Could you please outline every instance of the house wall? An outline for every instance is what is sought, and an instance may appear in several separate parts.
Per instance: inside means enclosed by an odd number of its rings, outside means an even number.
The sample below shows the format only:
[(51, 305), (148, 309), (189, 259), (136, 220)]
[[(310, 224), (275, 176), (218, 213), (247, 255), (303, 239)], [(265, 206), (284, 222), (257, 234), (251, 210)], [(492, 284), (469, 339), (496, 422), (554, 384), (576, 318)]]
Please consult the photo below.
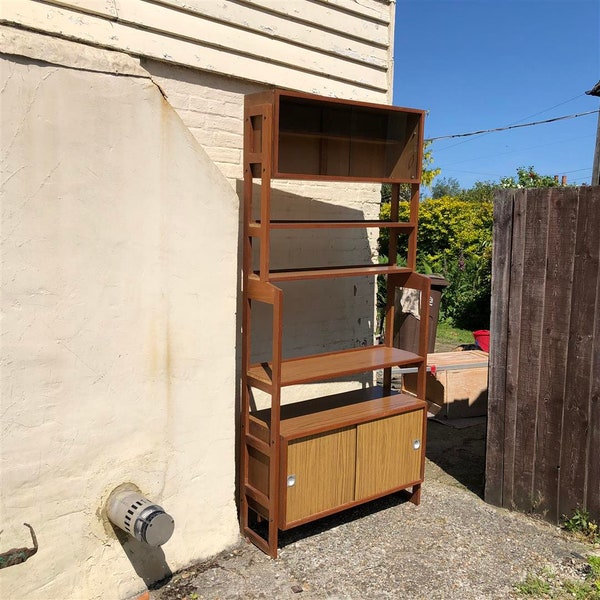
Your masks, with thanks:
[[(242, 156), (243, 146), (243, 102), (245, 94), (265, 90), (266, 86), (144, 59), (141, 63), (161, 88), (188, 128), (241, 196), (243, 174)], [(371, 344), (375, 328), (374, 301), (374, 277), (281, 284), (285, 295), (283, 352), (286, 357)], [(375, 184), (281, 181), (273, 180), (273, 218), (303, 218), (376, 219), (379, 213), (380, 201), (380, 186)], [(300, 266), (332, 264), (365, 264), (377, 259), (377, 244), (378, 230), (371, 228), (367, 231), (335, 229), (298, 232), (281, 230), (272, 236), (272, 259), (275, 268), (293, 264)], [(284, 390), (283, 402), (293, 401), (363, 385), (371, 379), (361, 375), (348, 378), (343, 382), (327, 383), (321, 382)], [(252, 336), (256, 341), (253, 361), (267, 360), (270, 355), (270, 316), (265, 306), (257, 305), (254, 311), (256, 327)]]
[[(376, 0), (206, 2), (202, 1), (80, 0), (41, 3), (30, 0), (9, 0), (0, 6), (2, 152), (1, 203), (2, 348), (0, 411), (2, 418), (0, 517), (3, 547), (20, 547), (29, 542), (24, 520), (35, 527), (41, 549), (29, 562), (1, 571), (0, 596), (10, 598), (126, 598), (171, 572), (221, 551), (239, 540), (235, 498), (235, 445), (239, 366), (239, 244), (243, 95), (277, 86), (384, 103), (389, 100), (393, 3)], [(371, 277), (359, 281), (307, 282), (286, 288), (284, 352), (289, 355), (371, 344), (374, 327), (374, 283)], [(273, 209), (290, 217), (308, 212), (314, 218), (375, 218), (379, 208), (379, 186), (277, 182)], [(108, 494), (121, 483), (134, 485), (174, 516), (177, 529), (163, 549), (150, 551), (129, 538), (117, 536), (102, 512)], [(326, 255), (353, 264), (369, 261), (376, 252), (376, 233), (337, 232), (294, 240), (282, 236), (272, 244), (279, 258), (318, 264)], [(286, 401), (365, 384), (364, 380), (352, 379), (290, 390)], [(258, 355), (269, 345), (267, 336), (256, 336)]]
[[(239, 540), (235, 500), (235, 371), (238, 197), (224, 176), (204, 152), (155, 85), (134, 60), (97, 49), (87, 56), (87, 71), (67, 67), (79, 50), (71, 45), (60, 66), (39, 59), (3, 55), (0, 64), (2, 153), (2, 317), (1, 408), (2, 418), (0, 518), (3, 550), (27, 545), (29, 537), (23, 521), (35, 528), (41, 549), (28, 562), (2, 570), (0, 580), (1, 598), (124, 598), (197, 559), (212, 555)], [(101, 512), (111, 490), (128, 482), (172, 514), (177, 525), (171, 542), (153, 551), (117, 537)], [(117, 75), (124, 62), (132, 74)]]
[(0, 9), (0, 17), (4, 22), (91, 44), (206, 71), (258, 82), (323, 94), (378, 102), (391, 99), (391, 46), (394, 3), (387, 0), (364, 0), (360, 3), (353, 0), (250, 0), (213, 2), (204, 0), (54, 0), (42, 3), (34, 0), (6, 0)]

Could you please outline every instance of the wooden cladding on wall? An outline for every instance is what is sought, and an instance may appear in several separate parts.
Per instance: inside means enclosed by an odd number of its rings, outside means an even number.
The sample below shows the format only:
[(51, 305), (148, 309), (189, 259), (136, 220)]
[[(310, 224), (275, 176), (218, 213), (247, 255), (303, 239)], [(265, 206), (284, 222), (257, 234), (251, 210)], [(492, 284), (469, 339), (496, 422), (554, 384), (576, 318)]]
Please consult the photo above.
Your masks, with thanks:
[(4, 3), (2, 14), (4, 22), (77, 41), (189, 67), (288, 88), (309, 90), (324, 94), (384, 102), (390, 99), (391, 35), (394, 3), (371, 0), (358, 3), (349, 0), (285, 0), (244, 0), (213, 2), (204, 0), (61, 0)]
[(600, 187), (505, 190), (495, 198), (492, 309), (486, 478), (485, 499), (494, 504), (539, 514), (554, 522), (578, 508), (587, 509), (597, 520), (600, 516)]

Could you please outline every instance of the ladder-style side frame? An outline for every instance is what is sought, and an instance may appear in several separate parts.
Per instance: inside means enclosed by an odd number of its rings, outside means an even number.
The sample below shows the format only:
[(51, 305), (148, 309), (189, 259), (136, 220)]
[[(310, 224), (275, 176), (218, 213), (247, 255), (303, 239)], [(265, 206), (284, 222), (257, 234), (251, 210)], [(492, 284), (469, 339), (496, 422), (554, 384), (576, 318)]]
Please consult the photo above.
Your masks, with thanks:
[[(270, 255), (270, 210), (271, 194), (272, 138), (273, 114), (272, 105), (264, 103), (253, 107), (245, 106), (244, 128), (244, 182), (243, 279), (241, 431), (242, 449), (240, 456), (241, 527), (243, 533), (270, 556), (276, 557), (277, 553), (279, 511), (278, 490), (280, 443), (281, 362), (282, 354), (282, 291), (268, 282)], [(271, 385), (265, 390), (271, 397), (271, 418), (268, 444), (252, 435), (250, 431), (250, 403), (252, 392), (248, 379), (251, 357), (251, 326), (253, 301), (271, 305), (273, 314), (272, 370)], [(248, 477), (250, 447), (265, 456), (268, 464), (268, 493), (264, 494), (250, 485)], [(268, 521), (268, 534), (266, 540), (250, 526), (250, 513), (252, 501), (264, 510), (262, 517)], [(260, 173), (260, 228), (250, 228), (250, 222), (253, 211), (253, 177)], [(252, 253), (252, 241), (254, 237), (260, 241), (259, 276), (253, 276)]]

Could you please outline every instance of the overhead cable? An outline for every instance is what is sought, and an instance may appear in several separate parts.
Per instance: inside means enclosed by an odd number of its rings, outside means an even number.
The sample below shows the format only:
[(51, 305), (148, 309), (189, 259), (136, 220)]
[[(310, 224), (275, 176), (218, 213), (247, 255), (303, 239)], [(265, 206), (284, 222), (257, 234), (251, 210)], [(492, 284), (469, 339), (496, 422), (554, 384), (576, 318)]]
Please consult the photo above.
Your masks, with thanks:
[(522, 124), (516, 124), (508, 126), (464, 133), (428, 138), (424, 141), (431, 142), (444, 139), (450, 139), (474, 136), (494, 132), (504, 131), (519, 128), (528, 127), (536, 125), (545, 124), (563, 120), (576, 118), (600, 112), (600, 110), (587, 111), (587, 112), (568, 115), (545, 120)]

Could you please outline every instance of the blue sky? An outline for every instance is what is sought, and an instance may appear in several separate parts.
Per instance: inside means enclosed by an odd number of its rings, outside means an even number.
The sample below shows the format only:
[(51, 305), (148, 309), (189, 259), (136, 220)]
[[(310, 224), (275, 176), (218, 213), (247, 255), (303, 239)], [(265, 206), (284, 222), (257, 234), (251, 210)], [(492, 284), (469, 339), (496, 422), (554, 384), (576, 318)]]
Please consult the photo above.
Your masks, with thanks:
[[(394, 61), (394, 104), (428, 110), (425, 137), (429, 138), (540, 120), (599, 109), (600, 99), (584, 95), (600, 78), (600, 0), (397, 0)], [(435, 166), (442, 169), (441, 177), (454, 177), (465, 189), (477, 181), (497, 181), (502, 176), (515, 175), (517, 167), (533, 165), (543, 175), (567, 175), (569, 183), (590, 183), (598, 114), (569, 120), (467, 138), (435, 141), (432, 146)]]

